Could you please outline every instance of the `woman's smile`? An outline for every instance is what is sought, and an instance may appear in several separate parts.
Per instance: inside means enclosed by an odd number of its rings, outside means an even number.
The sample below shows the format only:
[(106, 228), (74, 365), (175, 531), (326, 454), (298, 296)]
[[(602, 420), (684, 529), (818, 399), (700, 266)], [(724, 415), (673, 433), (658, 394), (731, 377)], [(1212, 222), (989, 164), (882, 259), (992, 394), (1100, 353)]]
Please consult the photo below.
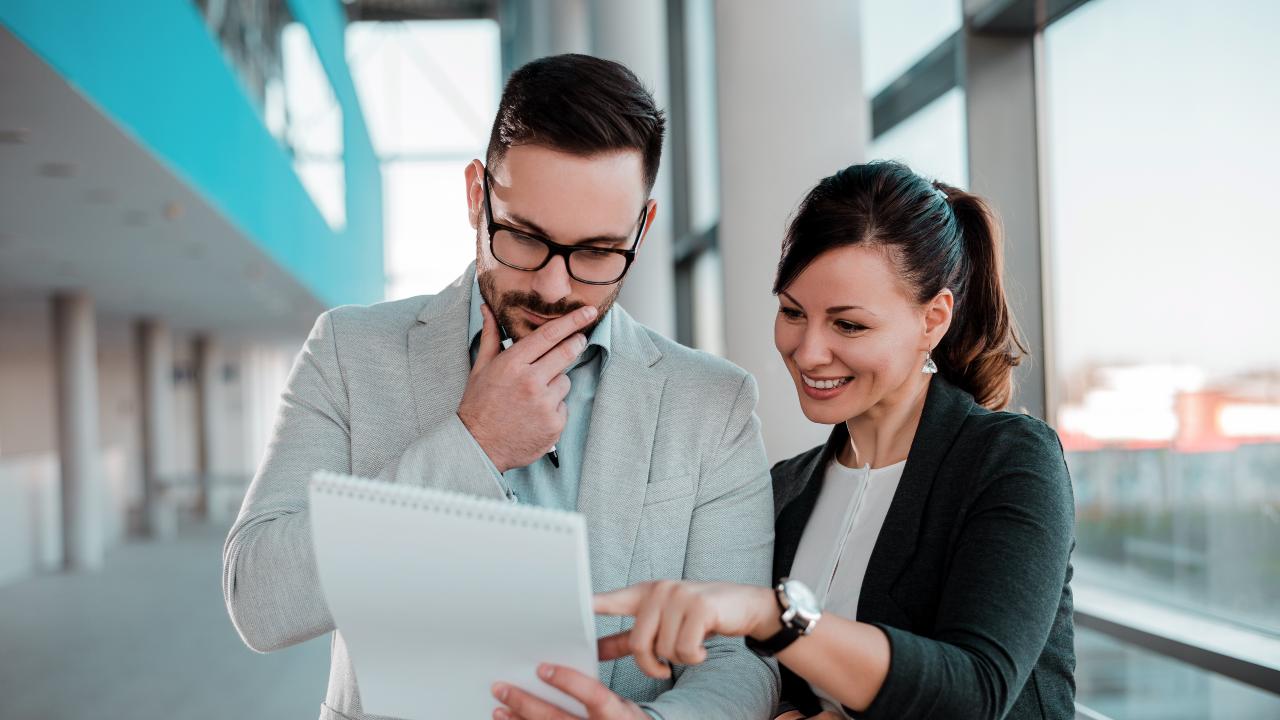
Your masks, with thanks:
[(826, 378), (819, 378), (800, 373), (802, 381), (801, 387), (808, 396), (817, 400), (825, 400), (833, 398), (841, 394), (855, 378), (851, 376)]

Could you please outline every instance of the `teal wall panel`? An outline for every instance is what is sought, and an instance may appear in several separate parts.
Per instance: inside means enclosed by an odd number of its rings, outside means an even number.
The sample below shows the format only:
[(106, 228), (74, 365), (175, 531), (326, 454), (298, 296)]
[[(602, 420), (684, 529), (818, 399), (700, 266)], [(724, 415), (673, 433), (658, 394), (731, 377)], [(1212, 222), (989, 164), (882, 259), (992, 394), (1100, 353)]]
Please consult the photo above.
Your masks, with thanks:
[(293, 170), (289, 156), (269, 132), (191, 0), (140, 0), (126, 3), (89, 0), (0, 0), (0, 22), (200, 195), (327, 305), (377, 302), (384, 290), (381, 174), (344, 55), (345, 19), (338, 0), (289, 0), (291, 12), (308, 29), (343, 112), (347, 204), (345, 228), (336, 231), (327, 224)]

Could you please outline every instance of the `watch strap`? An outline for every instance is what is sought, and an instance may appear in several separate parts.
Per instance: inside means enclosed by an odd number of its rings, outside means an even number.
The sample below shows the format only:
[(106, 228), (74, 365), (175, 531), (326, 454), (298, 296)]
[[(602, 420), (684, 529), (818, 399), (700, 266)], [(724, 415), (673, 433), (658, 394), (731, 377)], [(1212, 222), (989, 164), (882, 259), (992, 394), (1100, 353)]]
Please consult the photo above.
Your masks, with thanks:
[(745, 637), (746, 647), (761, 656), (770, 657), (775, 655), (785, 649), (802, 636), (801, 630), (785, 624), (777, 633), (763, 640), (757, 640), (750, 636)]

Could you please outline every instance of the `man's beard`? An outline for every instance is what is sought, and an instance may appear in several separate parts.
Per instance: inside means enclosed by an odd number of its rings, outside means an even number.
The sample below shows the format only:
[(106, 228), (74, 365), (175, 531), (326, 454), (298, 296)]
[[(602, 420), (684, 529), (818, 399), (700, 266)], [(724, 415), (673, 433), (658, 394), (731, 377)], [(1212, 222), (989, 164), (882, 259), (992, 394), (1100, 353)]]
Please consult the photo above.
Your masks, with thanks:
[[(515, 313), (517, 309), (523, 309), (545, 317), (559, 317), (585, 306), (585, 303), (566, 300), (554, 303), (546, 303), (534, 293), (514, 291), (499, 294), (491, 272), (484, 272), (477, 270), (477, 279), (481, 295), (501, 325), (513, 339), (518, 340), (528, 334), (525, 328), (533, 329), (531, 323)], [(597, 306), (597, 319), (579, 331), (589, 337), (597, 325), (614, 303), (621, 289), (621, 281), (615, 285), (612, 293)]]

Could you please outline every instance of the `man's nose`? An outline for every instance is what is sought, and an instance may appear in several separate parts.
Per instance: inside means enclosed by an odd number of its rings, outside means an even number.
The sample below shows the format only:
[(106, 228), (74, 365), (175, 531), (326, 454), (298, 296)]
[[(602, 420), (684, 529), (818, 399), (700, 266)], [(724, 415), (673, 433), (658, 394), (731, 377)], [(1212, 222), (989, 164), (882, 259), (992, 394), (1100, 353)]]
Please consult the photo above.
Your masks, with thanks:
[(567, 258), (560, 256), (551, 258), (545, 266), (534, 274), (533, 290), (548, 304), (557, 302), (569, 296), (572, 292), (572, 279), (568, 272), (567, 263)]

